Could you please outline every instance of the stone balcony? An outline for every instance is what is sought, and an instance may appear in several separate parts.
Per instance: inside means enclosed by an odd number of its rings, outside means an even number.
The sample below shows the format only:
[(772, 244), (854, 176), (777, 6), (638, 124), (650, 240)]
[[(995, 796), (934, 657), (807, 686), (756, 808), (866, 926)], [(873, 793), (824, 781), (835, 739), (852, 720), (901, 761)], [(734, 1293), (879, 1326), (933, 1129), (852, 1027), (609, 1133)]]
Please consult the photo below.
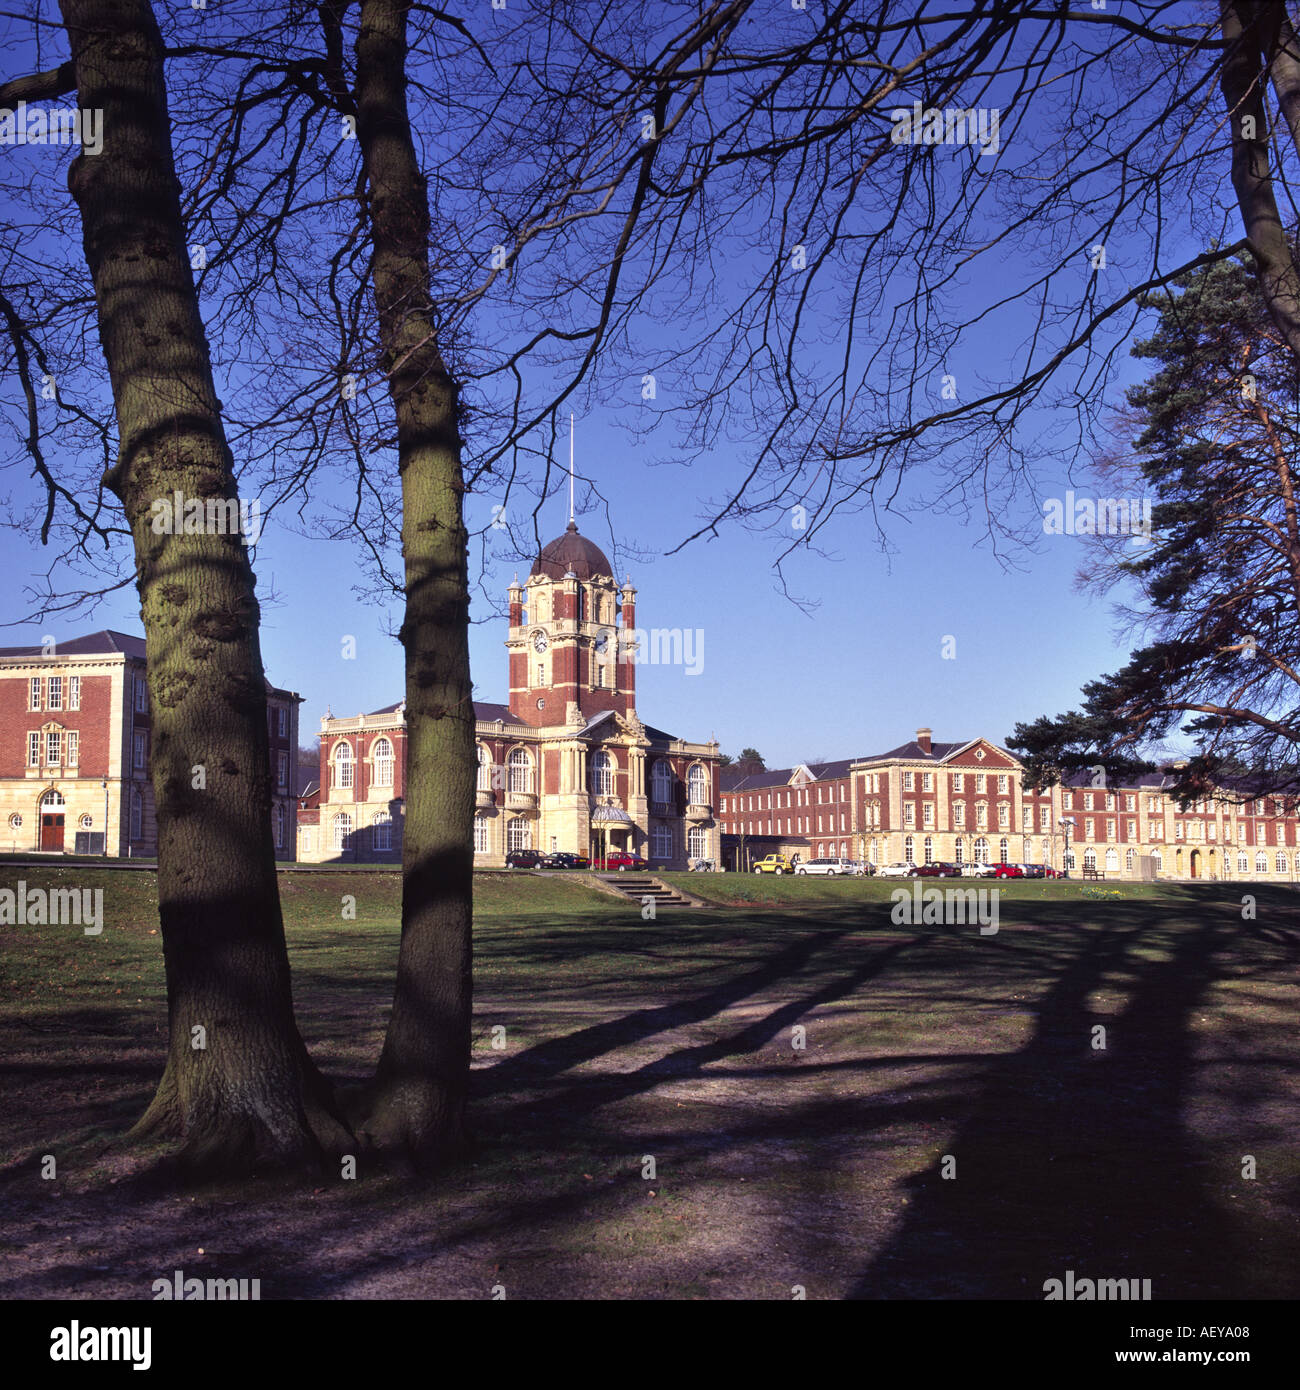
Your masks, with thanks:
[(685, 815), (688, 822), (701, 823), (710, 820), (712, 816), (712, 805), (701, 803), (692, 803), (687, 806)]
[(533, 792), (507, 791), (506, 796), (506, 810), (515, 812), (536, 815), (538, 810), (538, 794)]
[(648, 811), (651, 816), (662, 818), (674, 817), (677, 813), (674, 803), (651, 800), (648, 806)]
[(476, 809), (481, 810), (491, 810), (495, 805), (495, 793), (490, 789), (476, 789)]

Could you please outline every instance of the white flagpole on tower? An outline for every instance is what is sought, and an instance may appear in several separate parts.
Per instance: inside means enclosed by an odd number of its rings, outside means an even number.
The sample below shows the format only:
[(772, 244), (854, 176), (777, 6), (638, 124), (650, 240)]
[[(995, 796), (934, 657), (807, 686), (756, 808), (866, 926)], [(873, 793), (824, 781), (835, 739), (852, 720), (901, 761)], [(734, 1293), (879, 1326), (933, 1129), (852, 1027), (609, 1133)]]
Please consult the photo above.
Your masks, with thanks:
[(570, 458), (569, 462), (570, 502), (570, 524), (575, 521), (574, 512), (574, 414), (570, 414)]

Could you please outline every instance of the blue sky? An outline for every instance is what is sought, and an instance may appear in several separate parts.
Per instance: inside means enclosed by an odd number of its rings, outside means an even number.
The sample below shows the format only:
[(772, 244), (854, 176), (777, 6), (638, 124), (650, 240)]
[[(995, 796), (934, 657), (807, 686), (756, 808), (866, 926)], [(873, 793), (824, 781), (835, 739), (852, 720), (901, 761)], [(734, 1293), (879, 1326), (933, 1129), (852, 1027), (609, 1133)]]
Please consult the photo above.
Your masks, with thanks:
[[(1128, 648), (1115, 642), (1107, 604), (1075, 592), (1072, 581), (1085, 541), (1071, 536), (1041, 537), (1036, 552), (1017, 551), (1015, 569), (1002, 566), (976, 533), (955, 519), (927, 513), (887, 524), (893, 554), (883, 555), (864, 519), (843, 516), (821, 538), (837, 558), (802, 557), (788, 569), (791, 590), (818, 607), (806, 614), (780, 592), (771, 568), (777, 539), (730, 527), (717, 539), (665, 555), (692, 528), (698, 492), (741, 464), (735, 457), (714, 460), (705, 479), (684, 470), (639, 468), (619, 457), (625, 441), (597, 419), (579, 421), (579, 470), (584, 451), (601, 460), (597, 479), (611, 500), (614, 536), (598, 511), (579, 518), (580, 528), (614, 557), (622, 544), (657, 552), (657, 558), (624, 560), (638, 589), (638, 625), (703, 630), (703, 670), (693, 677), (679, 667), (645, 665), (638, 670), (638, 709), (646, 720), (685, 737), (717, 739), (731, 754), (753, 745), (775, 766), (818, 757), (843, 757), (892, 747), (926, 724), (941, 741), (983, 734), (1000, 741), (1017, 722), (1075, 704), (1080, 684), (1119, 664)], [(374, 709), (402, 696), (401, 650), (394, 637), (399, 608), (361, 600), (367, 579), (356, 547), (346, 542), (306, 539), (271, 518), (256, 550), (259, 591), (276, 597), (263, 611), (262, 644), (269, 677), (303, 694), (302, 731), (310, 736), (327, 707), (342, 716)], [(476, 599), (471, 648), (477, 698), (507, 698), (503, 618)], [(141, 632), (133, 591), (125, 591), (84, 620), (9, 627), (3, 645), (104, 627)], [(0, 565), (9, 622), (21, 615), (16, 596), (45, 557), (10, 534)], [(506, 586), (521, 566), (505, 557), (488, 567), (484, 582), (504, 602)], [(567, 520), (567, 497), (557, 493), (544, 507), (546, 535), (559, 535)], [(345, 636), (356, 637), (357, 658), (342, 659)], [(955, 659), (941, 656), (946, 636), (955, 638)], [(1025, 515), (1038, 515), (1037, 498), (1024, 498)]]
[[(1075, 591), (1073, 579), (1087, 543), (1074, 536), (1038, 537), (1034, 549), (1012, 548), (1000, 563), (977, 524), (924, 509), (886, 519), (887, 554), (866, 516), (841, 515), (818, 536), (829, 557), (801, 554), (785, 570), (790, 590), (813, 607), (809, 613), (784, 596), (771, 568), (790, 531), (756, 534), (729, 524), (718, 537), (669, 554), (697, 526), (704, 504), (744, 477), (749, 462), (729, 427), (692, 467), (646, 466), (645, 457), (673, 457), (672, 370), (662, 381), (664, 421), (639, 448), (628, 443), (642, 369), (670, 360), (679, 334), (715, 312), (709, 297), (744, 283), (785, 250), (763, 241), (766, 226), (757, 205), (738, 216), (734, 234), (750, 251), (720, 244), (707, 295), (671, 300), (677, 281), (661, 288), (619, 366), (629, 369), (622, 391), (607, 378), (590, 388), (600, 405), (578, 415), (577, 466), (609, 500), (612, 534), (602, 510), (588, 510), (580, 488), (579, 523), (639, 588), (639, 626), (702, 630), (703, 670), (643, 665), (638, 671), (639, 711), (646, 720), (687, 738), (717, 738), (727, 753), (756, 746), (772, 766), (879, 751), (904, 741), (925, 724), (943, 741), (982, 734), (1001, 742), (1017, 722), (1075, 706), (1081, 684), (1122, 665), (1133, 642), (1116, 634), (1107, 602)], [(397, 605), (378, 606), (358, 596), (370, 583), (358, 545), (297, 535), (272, 516), (255, 551), (263, 613), (262, 646), (269, 677), (303, 694), (302, 733), (308, 742), (326, 708), (347, 716), (399, 699), (403, 687)], [(474, 605), (471, 655), (478, 699), (506, 699), (503, 605), (507, 584), (528, 565), (503, 555), (488, 564)], [(964, 391), (1007, 379), (1034, 320), (1021, 305), (980, 323), (953, 354)], [(109, 627), (141, 631), (133, 590), (126, 590), (83, 618), (9, 626), (0, 641), (9, 644)], [(12, 624), (23, 618), (23, 588), (48, 562), (29, 530), (9, 531), (0, 561), (7, 596), (0, 619)], [(1007, 293), (1008, 264), (977, 259), (962, 271), (946, 307), (955, 311), (986, 304)], [(1037, 527), (1043, 498), (1063, 495), (1067, 480), (1049, 478), (1010, 497), (1008, 523)], [(65, 197), (63, 156), (19, 151), (49, 183), (51, 197)], [(808, 341), (836, 344), (838, 307), (830, 298), (809, 320)], [(6, 476), (10, 513), (17, 516), (35, 499), (30, 482), (14, 469)], [(543, 511), (543, 540), (563, 531), (568, 501), (558, 487)], [(222, 396), (239, 389), (240, 366), (213, 340)], [(1027, 420), (1028, 433), (1047, 437), (1061, 421), (1040, 410)], [(484, 526), (496, 497), (487, 491), (471, 499), (472, 523)], [(1165, 231), (1169, 264), (1203, 244), (1180, 244), (1180, 228)], [(939, 183), (969, 157), (945, 150)], [(322, 482), (313, 502), (333, 502), (338, 480)], [(920, 485), (940, 483), (947, 460), (941, 459)], [(1124, 274), (1120, 240), (1110, 250), (1116, 276)], [(567, 463), (567, 433), (561, 428), (557, 466)], [(510, 500), (521, 523), (531, 499)], [(356, 659), (342, 657), (346, 637), (356, 640)], [(1086, 469), (1079, 467), (1073, 485), (1086, 490)], [(1000, 159), (1018, 158), (1010, 143)]]

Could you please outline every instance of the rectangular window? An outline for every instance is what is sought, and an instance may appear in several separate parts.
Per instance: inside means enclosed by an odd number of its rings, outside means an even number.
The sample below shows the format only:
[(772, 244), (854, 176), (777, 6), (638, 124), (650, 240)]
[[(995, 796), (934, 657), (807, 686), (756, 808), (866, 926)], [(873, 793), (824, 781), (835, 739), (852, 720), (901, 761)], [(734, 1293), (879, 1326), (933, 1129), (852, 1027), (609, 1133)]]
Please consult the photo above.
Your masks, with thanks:
[(1181, 821), (1177, 821), (1175, 828), (1175, 836), (1176, 840), (1182, 840), (1185, 836), (1184, 823)]
[(29, 710), (41, 710), (42, 681), (41, 677), (32, 677), (29, 684)]
[(955, 827), (959, 829), (964, 829), (965, 825), (965, 802), (958, 802), (953, 805), (954, 821)]
[(912, 828), (915, 824), (915, 803), (909, 802), (904, 804), (904, 825)]
[(1089, 817), (1085, 822), (1085, 838), (1090, 841), (1094, 839), (1094, 821)]
[(143, 770), (146, 766), (147, 744), (147, 737), (145, 733), (137, 730), (134, 734), (133, 745), (133, 767), (138, 770)]
[(923, 803), (923, 826), (930, 829), (934, 828), (935, 823), (934, 804), (930, 802)]
[(1063, 791), (1062, 796), (1062, 808), (1067, 811), (1073, 809), (1073, 793), (1069, 791)]
[(137, 675), (134, 679), (134, 708), (136, 712), (146, 713), (148, 709), (147, 685), (144, 678)]
[(62, 740), (61, 731), (48, 731), (46, 735), (46, 765), (55, 766), (61, 764)]
[(67, 735), (67, 766), (76, 768), (79, 763), (79, 731), (69, 731)]
[(40, 758), (40, 732), (28, 732), (28, 766), (33, 767), (39, 766)]
[(902, 786), (904, 791), (914, 791), (914, 773), (911, 771), (905, 771), (903, 774)]
[(142, 838), (142, 825), (143, 809), (141, 793), (137, 790), (133, 790), (131, 794), (130, 815), (130, 835), (133, 840), (138, 840)]
[(69, 692), (68, 709), (75, 711), (80, 710), (81, 702), (81, 677), (73, 675), (69, 677)]
[(964, 791), (964, 774), (959, 772), (953, 774), (953, 792), (960, 793)]
[(1137, 839), (1137, 822), (1134, 818), (1128, 821), (1127, 838), (1132, 841)]
[(288, 736), (288, 710), (282, 706), (277, 709), (277, 732), (279, 737), (284, 738)]
[(1106, 824), (1107, 828), (1106, 833), (1108, 841), (1116, 839), (1116, 822), (1114, 818), (1108, 818)]
[(975, 780), (975, 789), (977, 794), (984, 794), (986, 791), (986, 774), (977, 774)]
[(927, 771), (922, 773), (922, 791), (929, 792), (933, 790), (933, 774)]
[(474, 825), (474, 853), (479, 854), (485, 854), (488, 850), (488, 821), (486, 816), (475, 816)]
[(998, 774), (997, 789), (1000, 794), (1005, 794), (1008, 790), (1008, 774)]
[(1009, 805), (1003, 801), (998, 804), (998, 825), (999, 829), (1009, 829)]
[(1135, 794), (1125, 794), (1125, 810), (1130, 812), (1136, 810), (1136, 798)]
[(1048, 831), (1051, 827), (1051, 811), (1050, 806), (1042, 806), (1040, 809), (1039, 826), (1041, 831)]
[(1085, 792), (1083, 796), (1083, 810), (1092, 810), (1094, 807), (1094, 798), (1092, 792)]
[(277, 755), (277, 786), (281, 789), (287, 789), (288, 783), (288, 754), (281, 750)]
[(52, 676), (48, 678), (47, 692), (48, 708), (52, 710), (63, 709), (63, 680), (61, 676)]

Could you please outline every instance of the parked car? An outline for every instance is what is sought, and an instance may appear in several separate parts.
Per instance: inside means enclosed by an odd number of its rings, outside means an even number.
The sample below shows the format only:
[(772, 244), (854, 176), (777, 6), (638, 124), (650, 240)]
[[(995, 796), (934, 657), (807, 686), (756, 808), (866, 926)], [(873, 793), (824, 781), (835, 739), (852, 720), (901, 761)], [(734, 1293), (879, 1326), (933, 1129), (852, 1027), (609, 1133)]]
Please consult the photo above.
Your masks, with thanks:
[(906, 863), (890, 863), (879, 870), (880, 876), (890, 878), (903, 878), (912, 876), (913, 865)]
[(917, 877), (958, 877), (962, 874), (960, 866), (946, 861), (936, 861), (926, 864), (914, 865), (912, 876)]
[(545, 855), (541, 861), (541, 867), (547, 869), (560, 869), (564, 870), (585, 869), (591, 867), (588, 857), (574, 853), (561, 851), (556, 851)]
[(796, 866), (783, 854), (771, 854), (753, 864), (753, 873), (771, 873), (775, 875), (792, 872)]
[(701, 858), (693, 861), (689, 864), (689, 872), (718, 872), (717, 866), (714, 861), (710, 859)]
[(877, 866), (873, 863), (869, 861), (847, 860), (846, 863), (851, 866), (849, 871), (856, 876), (874, 876), (877, 872)]
[(1021, 865), (1009, 862), (993, 865), (992, 877), (1001, 879), (1014, 878), (1021, 878), (1025, 876)]
[(540, 866), (542, 862), (542, 856), (540, 852), (535, 850), (516, 850), (507, 854), (505, 863), (508, 868), (534, 869)]
[(861, 867), (856, 865), (851, 860), (840, 858), (817, 858), (796, 864), (794, 870), (795, 874), (808, 874), (829, 876), (862, 874)]
[(608, 871), (645, 870), (648, 866), (647, 861), (642, 857), (623, 851), (616, 851), (603, 858), (598, 858), (593, 861), (592, 867), (598, 870)]
[(963, 869), (964, 876), (982, 878), (994, 876), (1000, 865), (989, 863), (969, 863)]
[(1021, 868), (1023, 872), (1023, 876), (1027, 878), (1046, 878), (1048, 875), (1048, 866), (1041, 864), (1021, 864)]

